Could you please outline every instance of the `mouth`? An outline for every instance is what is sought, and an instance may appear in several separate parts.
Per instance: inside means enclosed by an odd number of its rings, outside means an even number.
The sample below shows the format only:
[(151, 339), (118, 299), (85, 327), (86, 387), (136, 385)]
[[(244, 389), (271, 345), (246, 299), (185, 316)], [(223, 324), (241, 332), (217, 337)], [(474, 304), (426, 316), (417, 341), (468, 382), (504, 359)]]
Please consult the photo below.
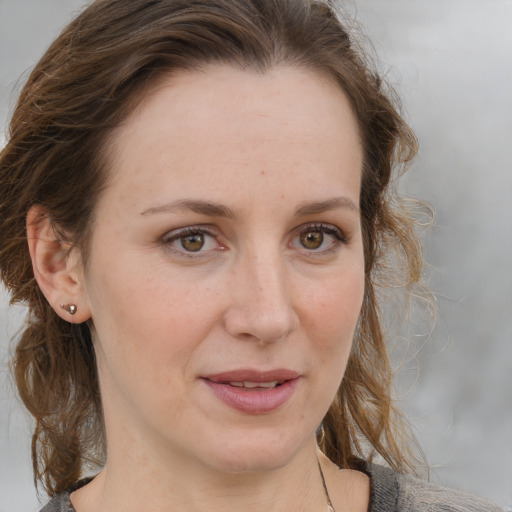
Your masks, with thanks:
[(267, 371), (239, 370), (206, 376), (202, 378), (214, 395), (227, 405), (241, 412), (252, 414), (260, 414), (269, 413), (281, 407), (294, 395), (300, 376), (298, 372), (282, 369)]
[(288, 381), (298, 378), (300, 374), (295, 371), (287, 369), (280, 369), (261, 371), (250, 369), (241, 369), (205, 376), (203, 378), (215, 384), (221, 384), (243, 389), (247, 390), (270, 389), (281, 386)]
[(282, 385), (286, 380), (281, 381), (275, 380), (277, 381), (265, 382), (253, 382), (249, 381), (233, 382), (222, 382), (230, 386), (238, 388), (242, 388), (248, 391), (257, 391), (261, 389), (270, 389), (275, 388)]

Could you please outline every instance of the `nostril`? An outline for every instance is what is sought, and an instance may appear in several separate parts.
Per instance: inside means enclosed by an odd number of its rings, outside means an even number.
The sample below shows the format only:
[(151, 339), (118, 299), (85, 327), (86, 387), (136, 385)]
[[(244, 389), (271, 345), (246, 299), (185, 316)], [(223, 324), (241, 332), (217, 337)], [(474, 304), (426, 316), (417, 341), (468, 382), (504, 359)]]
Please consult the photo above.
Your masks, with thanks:
[(280, 342), (287, 338), (290, 334), (298, 325), (298, 321), (295, 314), (292, 309), (288, 311), (281, 310), (280, 312), (273, 311), (269, 312), (261, 311), (257, 311), (248, 307), (244, 308), (240, 307), (233, 307), (225, 314), (225, 330), (233, 337), (242, 340), (248, 341), (253, 340), (262, 345)]
[(280, 342), (287, 337), (299, 324), (297, 315), (293, 308), (288, 272), (279, 255), (272, 252), (265, 252), (260, 250), (256, 256), (240, 259), (237, 275), (237, 281), (231, 289), (231, 303), (225, 313), (225, 321), (226, 329), (231, 336), (245, 340), (256, 340), (261, 344)]

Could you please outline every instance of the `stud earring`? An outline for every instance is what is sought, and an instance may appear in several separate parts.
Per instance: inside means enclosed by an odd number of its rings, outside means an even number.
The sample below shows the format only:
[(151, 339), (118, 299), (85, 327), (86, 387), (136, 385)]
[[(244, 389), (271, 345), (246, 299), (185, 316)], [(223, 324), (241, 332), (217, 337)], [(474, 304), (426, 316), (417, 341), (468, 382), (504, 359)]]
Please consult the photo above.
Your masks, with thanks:
[(74, 304), (64, 304), (66, 305), (61, 305), (61, 308), (68, 312), (70, 315), (74, 315), (77, 311), (77, 306)]

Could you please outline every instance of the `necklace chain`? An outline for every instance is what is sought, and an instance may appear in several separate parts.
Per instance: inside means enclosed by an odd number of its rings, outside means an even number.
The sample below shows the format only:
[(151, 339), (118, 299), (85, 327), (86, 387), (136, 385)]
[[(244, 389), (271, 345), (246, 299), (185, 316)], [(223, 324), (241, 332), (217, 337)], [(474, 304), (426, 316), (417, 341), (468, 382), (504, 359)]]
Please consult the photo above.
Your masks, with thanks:
[(328, 509), (327, 507), (328, 512), (335, 512), (335, 510), (332, 504), (324, 476), (320, 462), (320, 460), (318, 460), (318, 466), (320, 473), (321, 478), (327, 501), (327, 503)]

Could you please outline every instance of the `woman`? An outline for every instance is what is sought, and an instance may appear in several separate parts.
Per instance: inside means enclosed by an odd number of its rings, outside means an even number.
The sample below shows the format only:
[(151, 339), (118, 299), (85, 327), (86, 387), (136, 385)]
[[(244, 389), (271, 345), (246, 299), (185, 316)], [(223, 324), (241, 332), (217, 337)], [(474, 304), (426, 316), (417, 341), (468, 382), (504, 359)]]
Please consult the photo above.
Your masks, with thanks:
[[(416, 139), (382, 90), (380, 79), (370, 71), (328, 4), (303, 0), (203, 0), (101, 0), (92, 3), (55, 41), (29, 78), (13, 116), (9, 139), (0, 159), (1, 272), (14, 300), (28, 303), (31, 313), (15, 353), (14, 370), (20, 396), (37, 421), (33, 441), (34, 472), (53, 498), (43, 511), (151, 510), (308, 510), (499, 510), (476, 499), (433, 487), (405, 474), (413, 468), (390, 396), (390, 373), (377, 291), (391, 282), (412, 290), (421, 280), (421, 258), (411, 218), (392, 189), (392, 176), (412, 159)], [(370, 463), (378, 454), (390, 468)]]

